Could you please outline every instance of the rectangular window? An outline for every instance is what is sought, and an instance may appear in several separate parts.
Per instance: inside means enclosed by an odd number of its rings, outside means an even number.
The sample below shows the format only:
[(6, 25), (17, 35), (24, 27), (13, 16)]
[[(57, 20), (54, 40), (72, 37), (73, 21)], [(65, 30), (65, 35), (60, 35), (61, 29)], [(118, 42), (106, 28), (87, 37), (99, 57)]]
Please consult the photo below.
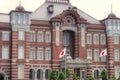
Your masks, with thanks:
[(38, 42), (43, 42), (43, 35), (42, 31), (39, 31), (38, 33), (37, 40), (38, 38)]
[(35, 49), (36, 48), (32, 47), (30, 49), (30, 59), (33, 60), (35, 59)]
[(24, 31), (18, 31), (18, 40), (24, 40)]
[(120, 74), (120, 67), (119, 66), (115, 66), (115, 77), (118, 78), (119, 78)]
[(47, 60), (51, 60), (51, 49), (50, 48), (46, 48), (45, 53), (46, 53), (45, 56), (46, 61)]
[(88, 57), (92, 59), (92, 49), (87, 49), (87, 59)]
[(106, 38), (105, 34), (102, 34), (100, 38), (102, 38), (100, 40), (101, 44), (106, 44)]
[(2, 32), (2, 40), (5, 41), (9, 41), (9, 36), (10, 38), (9, 32), (5, 31), (6, 32)]
[(99, 61), (99, 53), (98, 49), (94, 49), (94, 61)]
[(9, 46), (2, 46), (2, 59), (9, 59)]
[(114, 44), (119, 44), (119, 35), (114, 35)]
[(32, 32), (30, 34), (30, 41), (34, 42), (35, 40), (35, 34), (36, 33)]
[(37, 58), (39, 60), (43, 60), (43, 48), (42, 47), (38, 47), (37, 52), (38, 53)]
[(18, 48), (18, 59), (24, 59), (24, 45), (19, 45)]
[(114, 51), (114, 59), (115, 61), (119, 61), (119, 49), (115, 48)]
[[(101, 59), (102, 62), (105, 62), (106, 60), (106, 56), (102, 56)], [(101, 53), (103, 50), (105, 49), (101, 49)]]
[(91, 44), (92, 42), (92, 38), (91, 34), (87, 34), (87, 44)]
[(18, 64), (18, 79), (24, 79), (24, 65), (20, 64)]
[(94, 34), (94, 44), (99, 44), (99, 38), (98, 34)]
[(46, 32), (45, 39), (46, 42), (51, 42), (51, 33), (50, 32)]

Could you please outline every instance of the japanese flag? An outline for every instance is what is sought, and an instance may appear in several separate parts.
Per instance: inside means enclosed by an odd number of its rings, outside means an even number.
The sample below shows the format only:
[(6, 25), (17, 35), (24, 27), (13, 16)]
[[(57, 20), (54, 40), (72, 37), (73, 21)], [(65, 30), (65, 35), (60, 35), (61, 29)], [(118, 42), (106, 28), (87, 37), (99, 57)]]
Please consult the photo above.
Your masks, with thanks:
[(59, 57), (59, 58), (63, 58), (61, 57), (65, 56), (66, 52), (66, 48), (65, 48), (60, 52)]
[(108, 55), (107, 54), (107, 49), (104, 49), (102, 52), (101, 50), (100, 57)]

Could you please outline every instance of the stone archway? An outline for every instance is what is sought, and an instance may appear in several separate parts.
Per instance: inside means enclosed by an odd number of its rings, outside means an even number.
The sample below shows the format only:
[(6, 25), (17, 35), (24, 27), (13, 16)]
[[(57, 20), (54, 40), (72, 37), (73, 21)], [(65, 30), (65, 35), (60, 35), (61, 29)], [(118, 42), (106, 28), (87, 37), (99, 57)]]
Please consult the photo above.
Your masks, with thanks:
[(0, 80), (4, 80), (4, 75), (0, 73)]

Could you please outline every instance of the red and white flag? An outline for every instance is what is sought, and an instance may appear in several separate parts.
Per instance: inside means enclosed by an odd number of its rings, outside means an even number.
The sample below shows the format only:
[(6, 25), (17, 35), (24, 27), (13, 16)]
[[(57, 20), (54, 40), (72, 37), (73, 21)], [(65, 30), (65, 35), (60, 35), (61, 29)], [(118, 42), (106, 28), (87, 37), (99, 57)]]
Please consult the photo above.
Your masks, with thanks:
[(66, 48), (65, 48), (60, 52), (59, 57), (59, 58), (63, 58), (61, 57), (65, 56), (66, 52)]
[(107, 49), (104, 49), (102, 52), (101, 50), (100, 57), (108, 55), (107, 54)]

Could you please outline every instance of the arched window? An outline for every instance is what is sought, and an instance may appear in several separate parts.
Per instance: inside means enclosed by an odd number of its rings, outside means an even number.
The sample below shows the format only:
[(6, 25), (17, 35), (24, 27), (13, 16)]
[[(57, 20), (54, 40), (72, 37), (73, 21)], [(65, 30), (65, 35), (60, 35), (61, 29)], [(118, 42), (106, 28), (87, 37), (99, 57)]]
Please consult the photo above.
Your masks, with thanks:
[(40, 68), (37, 72), (37, 79), (39, 80), (43, 80), (43, 72)]
[(94, 78), (97, 79), (98, 79), (99, 75), (99, 71), (97, 70), (95, 70), (94, 73)]
[(50, 69), (47, 69), (45, 72), (45, 79), (49, 79), (48, 78), (50, 72)]
[(35, 73), (34, 69), (30, 69), (30, 71), (29, 76), (30, 80), (34, 80), (35, 78)]

